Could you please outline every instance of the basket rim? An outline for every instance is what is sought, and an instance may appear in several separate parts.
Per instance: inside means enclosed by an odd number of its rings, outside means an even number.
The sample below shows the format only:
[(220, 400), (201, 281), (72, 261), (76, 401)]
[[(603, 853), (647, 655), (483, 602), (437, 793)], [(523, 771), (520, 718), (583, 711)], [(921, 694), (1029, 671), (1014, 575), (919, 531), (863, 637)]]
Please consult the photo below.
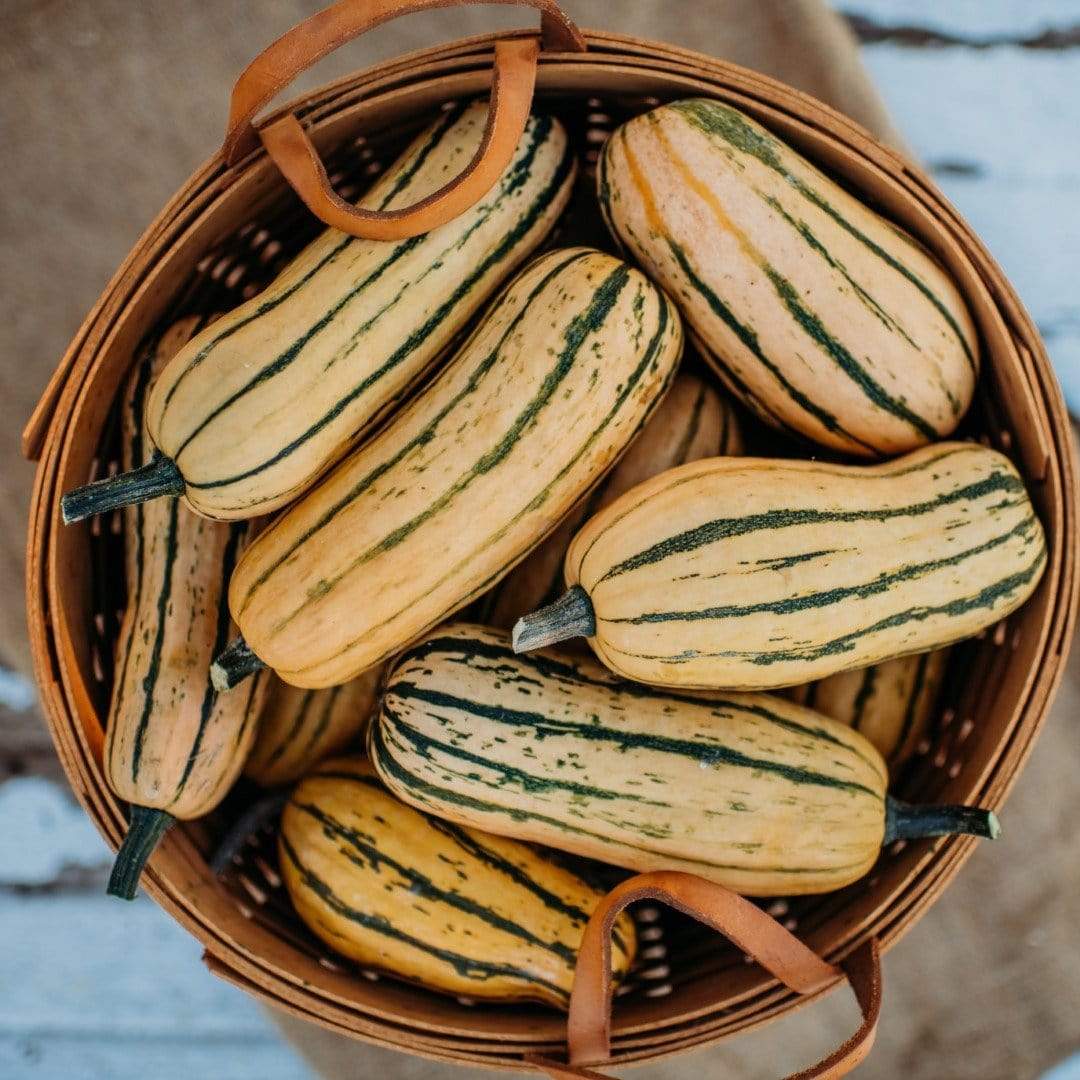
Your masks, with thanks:
[[(992, 300), (1029, 354), (1019, 360), (1046, 427), (1049, 481), (1058, 484), (1063, 517), (1054, 546), (1057, 569), (1052, 598), (1043, 619), (1043, 663), (1018, 694), (1015, 721), (977, 790), (986, 805), (1000, 806), (1027, 759), (1060, 679), (1077, 614), (1077, 461), (1064, 404), (1031, 319), (989, 253), (924, 172), (898, 152), (879, 143), (853, 120), (777, 80), (687, 49), (604, 31), (584, 30), (593, 54), (540, 54), (541, 73), (604, 67), (656, 72), (646, 60), (683, 67), (683, 73), (717, 81), (714, 93), (758, 94), (762, 110), (786, 108), (796, 122), (816, 127), (849, 153), (903, 179), (912, 200), (922, 195), (941, 216), (936, 224), (956, 231), (958, 243), (988, 270), (996, 287)], [(266, 166), (265, 152), (259, 150), (230, 171), (216, 153), (194, 172), (133, 247), (73, 339), (27, 427), (24, 445), (39, 461), (31, 506), (27, 559), (27, 602), (43, 708), (65, 772), (81, 803), (114, 849), (123, 823), (117, 802), (104, 788), (90, 746), (73, 718), (87, 709), (63, 645), (64, 619), (54, 566), (60, 479), (65, 469), (67, 432), (83, 415), (95, 371), (93, 361), (142, 299), (161, 256), (188, 234), (233, 183)], [(818, 999), (819, 993), (801, 1000), (767, 979), (720, 1019), (708, 1008), (656, 1025), (620, 1025), (616, 1014), (613, 1061), (652, 1060), (694, 1046), (706, 1045)], [(409, 88), (423, 82), (423, 64), (460, 61), (470, 73), (486, 71), (493, 42), (521, 31), (479, 35), (410, 53), (357, 72), (297, 98), (272, 114), (297, 109), (323, 130), (354, 94), (358, 102), (380, 102), (393, 92), (395, 81)], [(293, 992), (288, 999), (242, 973), (256, 963), (188, 904), (182, 894), (152, 869), (145, 880), (156, 900), (206, 947), (207, 964), (266, 1000), (337, 1030), (337, 1026), (315, 1012), (331, 1003), (325, 992), (282, 980), (279, 972), (263, 971), (265, 980)], [(883, 904), (873, 926), (886, 950), (900, 939), (948, 884), (974, 849), (974, 840), (956, 839), (929, 844), (914, 873)], [(350, 1034), (410, 1051), (443, 1060), (473, 1060), (447, 1028), (405, 1029), (354, 1008), (353, 1025), (361, 1020), (371, 1031)], [(492, 1068), (521, 1068), (520, 1048), (506, 1054), (508, 1039), (502, 1034), (491, 1059), (475, 1062)], [(829, 958), (837, 958), (867, 936), (871, 929), (861, 926)], [(558, 1050), (562, 1038), (537, 1044)], [(444, 1046), (447, 1055), (422, 1050)]]

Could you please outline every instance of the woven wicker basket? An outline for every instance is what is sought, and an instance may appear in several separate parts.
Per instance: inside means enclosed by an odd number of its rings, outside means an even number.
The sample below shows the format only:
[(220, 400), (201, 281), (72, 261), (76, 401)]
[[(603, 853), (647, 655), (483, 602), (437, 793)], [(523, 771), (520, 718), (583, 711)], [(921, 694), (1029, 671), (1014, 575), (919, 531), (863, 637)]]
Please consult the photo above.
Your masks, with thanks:
[[(606, 33), (567, 34), (550, 0), (520, 0), (545, 11), (545, 41), (534, 78), (536, 100), (564, 120), (588, 168), (608, 129), (656, 102), (691, 95), (711, 95), (743, 109), (922, 240), (953, 273), (977, 321), (986, 361), (977, 401), (964, 431), (1012, 455), (1026, 479), (1047, 532), (1050, 561), (1038, 592), (1018, 613), (955, 653), (933, 738), (900, 779), (902, 798), (1000, 807), (1026, 758), (1061, 675), (1077, 607), (1076, 465), (1066, 413), (1037, 333), (1013, 291), (978, 239), (922, 172), (829, 107), (771, 79), (689, 51)], [(112, 846), (119, 844), (125, 817), (102, 777), (101, 752), (121, 589), (119, 519), (100, 519), (76, 528), (60, 525), (59, 494), (116, 466), (115, 399), (142, 338), (186, 312), (226, 310), (259, 289), (320, 227), (241, 121), (228, 148), (197, 171), (151, 224), (105, 290), (66, 353), (24, 433), (25, 453), (39, 462), (28, 534), (28, 616), (43, 706), (62, 764), (81, 803)], [(264, 1000), (350, 1036), (440, 1059), (519, 1069), (531, 1054), (564, 1056), (566, 1017), (536, 1007), (473, 1007), (330, 960), (277, 898), (273, 855), (253, 843), (225, 879), (215, 878), (205, 859), (222, 821), (214, 820), (171, 831), (143, 879), (154, 898), (202, 943), (210, 969)], [(651, 963), (613, 1007), (611, 1063), (647, 1060), (716, 1041), (774, 1018), (825, 991), (796, 994), (716, 934), (689, 920), (665, 914), (649, 937)], [(446, 101), (488, 92), (497, 43), (532, 41), (518, 33), (476, 37), (385, 63), (310, 94), (288, 107), (299, 118), (344, 198), (356, 193)], [(769, 906), (817, 954), (836, 962), (873, 938), (887, 949), (913, 925), (959, 869), (974, 845), (968, 838), (892, 845), (870, 876), (838, 893)], [(581, 196), (556, 241), (602, 243), (584, 176)], [(362, 8), (386, 16), (405, 3), (336, 4), (338, 17)], [(558, 37), (567, 52), (547, 48)]]

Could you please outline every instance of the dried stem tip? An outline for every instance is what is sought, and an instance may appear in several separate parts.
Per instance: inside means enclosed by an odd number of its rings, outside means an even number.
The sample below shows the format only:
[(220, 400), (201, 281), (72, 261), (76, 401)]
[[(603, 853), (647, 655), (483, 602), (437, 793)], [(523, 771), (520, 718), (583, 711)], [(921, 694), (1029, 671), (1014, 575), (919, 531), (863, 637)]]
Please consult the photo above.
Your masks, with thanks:
[(186, 488), (177, 464), (156, 451), (150, 462), (139, 468), (102, 479), (68, 492), (61, 498), (61, 514), (65, 524), (71, 524), (92, 516), (120, 507), (144, 502), (163, 496), (181, 496)]
[(211, 665), (210, 676), (214, 689), (220, 692), (231, 689), (247, 678), (265, 667), (264, 663), (250, 648), (244, 639), (240, 637), (231, 642), (218, 656)]
[(591, 600), (585, 590), (579, 585), (574, 585), (557, 601), (519, 619), (512, 631), (512, 645), (516, 654), (542, 648), (575, 637), (593, 637), (596, 631), (595, 613)]
[(914, 806), (889, 797), (887, 803), (884, 845), (900, 839), (917, 839), (962, 834), (972, 835), (996, 840), (1002, 832), (996, 815), (992, 811), (974, 807), (960, 806)]

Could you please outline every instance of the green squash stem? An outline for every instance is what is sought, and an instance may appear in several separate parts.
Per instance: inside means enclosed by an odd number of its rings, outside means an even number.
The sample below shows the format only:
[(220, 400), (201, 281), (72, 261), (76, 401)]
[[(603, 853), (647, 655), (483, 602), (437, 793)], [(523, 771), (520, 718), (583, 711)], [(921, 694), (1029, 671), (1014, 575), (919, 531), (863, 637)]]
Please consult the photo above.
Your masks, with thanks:
[(115, 859), (107, 888), (108, 894), (132, 901), (137, 893), (139, 879), (147, 861), (164, 834), (173, 823), (174, 818), (166, 812), (156, 809), (132, 805), (128, 831)]
[(579, 585), (574, 585), (558, 600), (518, 620), (512, 631), (512, 646), (515, 654), (542, 648), (574, 637), (593, 637), (596, 631), (595, 613), (591, 600), (585, 590)]
[(974, 807), (960, 806), (914, 806), (888, 797), (886, 811), (886, 826), (883, 845), (902, 839), (917, 839), (962, 834), (972, 835), (996, 840), (1001, 834), (1000, 822), (992, 811)]
[(211, 682), (215, 690), (221, 692), (231, 689), (266, 666), (262, 660), (251, 650), (242, 636), (233, 641), (220, 653), (211, 666), (210, 673)]
[(68, 492), (61, 498), (61, 511), (64, 524), (71, 524), (92, 516), (120, 507), (143, 502), (163, 496), (180, 496), (186, 488), (177, 464), (157, 451), (150, 462), (136, 469), (105, 478)]

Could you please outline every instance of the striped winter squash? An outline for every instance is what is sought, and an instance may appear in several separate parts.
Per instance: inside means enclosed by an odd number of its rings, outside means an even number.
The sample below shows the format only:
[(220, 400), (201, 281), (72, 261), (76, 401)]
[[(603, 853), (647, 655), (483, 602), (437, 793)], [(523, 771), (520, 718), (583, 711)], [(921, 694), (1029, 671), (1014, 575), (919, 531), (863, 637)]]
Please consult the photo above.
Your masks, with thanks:
[[(511, 163), (491, 193), (452, 222), (411, 239), (395, 242), (362, 240), (330, 229), (302, 251), (267, 289), (194, 337), (164, 370), (148, 401), (148, 427), (156, 454), (138, 474), (107, 479), (64, 496), (64, 517), (71, 522), (106, 508), (163, 494), (181, 495), (195, 512), (223, 520), (267, 514), (295, 498), (375, 426), (449, 347), (470, 318), (547, 235), (569, 198), (576, 166), (563, 127), (549, 116), (532, 116)], [(417, 138), (360, 203), (367, 208), (392, 209), (413, 204), (439, 187), (478, 148), (487, 118), (486, 103), (454, 105)]]
[(966, 638), (1017, 608), (1037, 586), (1046, 563), (1045, 536), (1020, 477), (1006, 456), (976, 444), (943, 442), (882, 465), (865, 467), (749, 458), (714, 459), (682, 466), (638, 486), (591, 519), (577, 535), (567, 555), (566, 578), (571, 590), (555, 605), (520, 621), (514, 643), (528, 649), (586, 634), (599, 658), (615, 672), (641, 681), (670, 686), (763, 689), (789, 686)]
[(319, 687), (341, 683), (383, 660), (498, 582), (609, 468), (649, 417), (670, 383), (682, 348), (679, 318), (668, 300), (642, 274), (609, 255), (588, 249), (556, 250), (532, 263), (497, 300), (449, 366), (380, 433), (258, 537), (236, 569), (230, 587), (230, 606), (245, 638), (218, 660), (218, 683), (226, 686), (263, 661), (296, 686)]
[[(232, 625), (227, 606), (227, 582), (249, 533), (249, 523), (221, 524), (194, 515), (174, 497), (124, 511), (125, 568), (128, 596), (117, 646), (114, 683), (108, 712), (104, 765), (106, 778), (114, 793), (131, 804), (129, 831), (117, 857), (108, 891), (129, 899), (134, 896), (142, 868), (161, 836), (175, 819), (193, 819), (208, 813), (224, 798), (243, 766), (253, 740), (264, 680), (257, 680), (237, 695), (217, 695), (209, 680), (209, 662), (229, 639)], [(171, 327), (140, 357), (129, 380), (122, 407), (123, 465), (136, 468), (150, 456), (143, 418), (147, 391), (153, 377), (200, 327), (200, 320), (188, 318)]]
[(953, 281), (916, 241), (834, 183), (791, 148), (741, 112), (717, 100), (691, 99), (662, 106), (624, 123), (605, 144), (598, 175), (600, 201), (613, 233), (680, 306), (693, 338), (733, 392), (770, 424), (850, 454), (876, 456), (902, 453), (952, 433), (970, 403), (978, 370), (978, 344), (973, 322)]
[[(281, 872), (296, 910), (309, 928), (337, 953), (438, 991), (481, 999), (537, 1001), (560, 1008), (567, 1006), (579, 944), (586, 924), (602, 894), (539, 849), (422, 815), (387, 793), (365, 759), (352, 757), (327, 762), (297, 785), (284, 809), (279, 842)], [(636, 946), (633, 922), (623, 913), (613, 933), (613, 971), (616, 982), (628, 971)]]
[(258, 718), (258, 731), (243, 773), (264, 787), (271, 787), (293, 782), (305, 775), (317, 763), (330, 755), (339, 753), (360, 740), (376, 705), (382, 672), (381, 666), (364, 672), (349, 682), (321, 690), (296, 688), (271, 676), (265, 704)]
[(392, 792), (424, 811), (464, 825), (541, 843), (636, 870), (673, 869), (690, 871), (750, 895), (789, 895), (833, 890), (858, 879), (876, 862), (881, 845), (895, 839), (965, 831), (996, 836), (996, 820), (989, 812), (961, 807), (910, 807), (886, 796), (886, 765), (872, 745), (855, 731), (781, 697), (760, 694), (674, 693), (618, 680), (593, 660), (548, 653), (515, 656), (505, 632), (453, 623), (406, 650), (389, 673), (379, 718), (369, 731), (369, 751), (375, 767)]
[(901, 765), (913, 755), (927, 733), (942, 680), (946, 670), (950, 650), (946, 648), (900, 657), (861, 669), (841, 672), (822, 680), (792, 689), (788, 694), (794, 700), (854, 728), (865, 736), (885, 758), (891, 769)]
[(563, 560), (574, 534), (590, 516), (638, 483), (672, 467), (705, 457), (742, 454), (742, 438), (738, 417), (729, 401), (696, 376), (684, 373), (676, 377), (670, 391), (615, 468), (572, 511), (554, 532), (509, 574), (491, 595), (481, 621), (510, 630), (519, 617), (557, 598), (563, 587)]

